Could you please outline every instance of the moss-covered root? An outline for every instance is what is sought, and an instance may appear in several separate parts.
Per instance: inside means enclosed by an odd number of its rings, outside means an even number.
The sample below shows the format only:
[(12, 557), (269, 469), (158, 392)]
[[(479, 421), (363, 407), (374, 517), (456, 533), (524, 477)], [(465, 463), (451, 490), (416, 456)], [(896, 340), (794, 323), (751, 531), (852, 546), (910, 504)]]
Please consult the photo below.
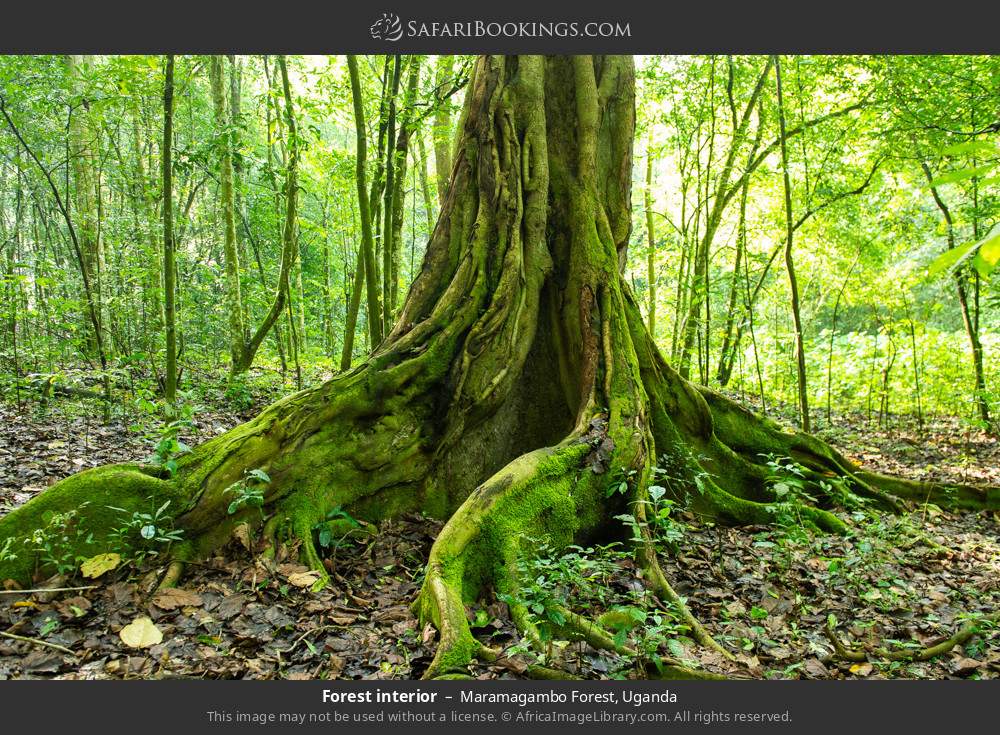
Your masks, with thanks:
[[(594, 648), (611, 651), (635, 660), (638, 653), (630, 647), (616, 642), (614, 638), (599, 622), (591, 620), (563, 608), (561, 611), (565, 620), (560, 633), (572, 639), (582, 639)], [(661, 657), (659, 666), (645, 666), (645, 673), (649, 678), (688, 680), (724, 680), (728, 677), (685, 666), (671, 657)]]
[(424, 583), (413, 609), (422, 623), (431, 622), (439, 631), (440, 639), (435, 657), (423, 678), (436, 678), (449, 673), (464, 671), (473, 658), (496, 658), (496, 652), (482, 645), (472, 636), (466, 615), (465, 603), (473, 600), (488, 586), (510, 589), (513, 583), (510, 564), (521, 538), (548, 536), (555, 543), (570, 544), (585, 518), (581, 518), (574, 501), (575, 479), (581, 461), (588, 450), (587, 444), (566, 444), (522, 454), (476, 489), (448, 521), (431, 549)]
[(0, 546), (12, 539), (0, 564), (0, 580), (12, 579), (22, 585), (28, 585), (36, 573), (45, 574), (53, 571), (41, 568), (37, 547), (31, 540), (35, 532), (54, 534), (62, 529), (48, 529), (54, 519), (64, 518), (68, 533), (59, 533), (69, 539), (70, 548), (63, 549), (74, 557), (88, 557), (107, 551), (107, 538), (111, 531), (123, 524), (123, 516), (130, 516), (134, 512), (151, 512), (168, 500), (173, 502), (175, 508), (180, 506), (180, 494), (175, 484), (160, 478), (158, 468), (120, 463), (88, 470), (64, 479), (0, 519)]
[(975, 486), (931, 483), (912, 480), (870, 472), (858, 471), (856, 476), (868, 484), (896, 497), (918, 503), (933, 503), (943, 508), (950, 509), (979, 510), (1000, 510), (1000, 487), (992, 486)]
[(835, 657), (848, 661), (861, 662), (868, 660), (869, 656), (883, 660), (913, 662), (926, 661), (948, 652), (979, 634), (988, 627), (1000, 624), (1000, 613), (995, 613), (978, 620), (970, 621), (949, 638), (932, 646), (914, 649), (889, 650), (882, 646), (867, 647), (863, 650), (851, 649), (844, 645), (836, 634), (833, 620), (829, 618), (824, 632), (834, 648)]
[[(745, 499), (730, 493), (709, 480), (702, 485), (703, 492), (694, 499), (695, 505), (699, 511), (739, 525), (766, 525), (774, 522), (774, 505)], [(831, 512), (803, 504), (797, 504), (796, 510), (802, 522), (810, 524), (821, 530), (840, 535), (846, 534), (848, 528), (844, 521)]]
[(633, 504), (642, 533), (642, 538), (637, 542), (636, 557), (647, 585), (654, 594), (679, 614), (681, 618), (691, 631), (692, 637), (702, 646), (718, 652), (730, 660), (732, 655), (717, 642), (691, 612), (683, 599), (676, 592), (669, 583), (659, 564), (655, 545), (650, 534), (650, 525), (647, 519), (647, 503), (640, 501)]
[(649, 543), (645, 543), (639, 550), (637, 555), (644, 579), (650, 590), (661, 600), (671, 606), (673, 610), (677, 612), (685, 624), (689, 627), (692, 636), (700, 645), (718, 652), (728, 659), (732, 660), (733, 655), (712, 637), (697, 618), (693, 615), (685, 602), (670, 585), (660, 566), (655, 553), (655, 548)]

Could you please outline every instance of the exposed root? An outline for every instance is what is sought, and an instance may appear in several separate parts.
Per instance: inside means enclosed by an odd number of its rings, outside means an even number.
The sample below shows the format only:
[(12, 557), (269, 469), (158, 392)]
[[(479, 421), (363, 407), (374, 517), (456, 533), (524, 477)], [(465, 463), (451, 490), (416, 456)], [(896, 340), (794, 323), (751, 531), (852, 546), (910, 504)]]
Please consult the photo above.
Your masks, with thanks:
[(495, 660), (499, 654), (473, 638), (466, 616), (465, 599), (473, 599), (488, 585), (510, 588), (514, 584), (504, 562), (513, 561), (519, 537), (526, 533), (553, 533), (569, 544), (577, 523), (572, 494), (575, 488), (573, 472), (588, 449), (585, 445), (564, 444), (557, 447), (545, 448), (520, 456), (475, 490), (445, 525), (431, 549), (424, 583), (413, 609), (421, 623), (431, 622), (439, 631), (440, 641), (435, 657), (423, 678), (435, 678), (447, 673), (464, 670), (473, 658)]
[(923, 482), (858, 470), (855, 474), (859, 478), (893, 496), (918, 503), (932, 503), (946, 509), (985, 510), (1000, 510), (1000, 487), (992, 486), (974, 486)]
[[(636, 556), (647, 585), (656, 596), (675, 610), (690, 630), (693, 638), (704, 647), (717, 651), (730, 660), (732, 655), (717, 642), (691, 612), (683, 598), (673, 589), (659, 565), (656, 548), (652, 538), (646, 512), (647, 504), (643, 498), (634, 503), (635, 515), (642, 533), (642, 540), (638, 542)], [(644, 490), (639, 497), (646, 498)]]
[(156, 589), (161, 590), (176, 587), (182, 577), (184, 569), (184, 562), (178, 559), (176, 559), (170, 562), (164, 575)]
[[(617, 643), (612, 635), (597, 622), (590, 620), (568, 610), (561, 610), (567, 621), (562, 627), (564, 633), (577, 637), (585, 641), (594, 648), (611, 651), (635, 661), (639, 658), (637, 652), (629, 646)], [(724, 680), (728, 677), (689, 667), (670, 657), (661, 657), (658, 665), (650, 662), (643, 664), (644, 672), (651, 678), (678, 680)]]
[(473, 637), (465, 613), (465, 607), (459, 592), (445, 580), (440, 567), (433, 568), (429, 564), (425, 584), (415, 605), (415, 612), (422, 622), (430, 620), (438, 630), (440, 640), (433, 661), (421, 678), (428, 679), (453, 678), (456, 674), (463, 678), (472, 659), (491, 661), (498, 657), (498, 652), (483, 645)]
[(700, 645), (720, 653), (728, 659), (733, 660), (733, 655), (712, 637), (697, 618), (692, 614), (685, 601), (676, 592), (669, 583), (661, 569), (655, 555), (655, 549), (650, 545), (644, 545), (639, 554), (639, 561), (644, 573), (644, 579), (651, 590), (659, 599), (668, 604), (678, 613), (685, 624), (689, 627), (692, 636)]
[(961, 645), (982, 632), (984, 625), (997, 625), (1000, 621), (1000, 612), (977, 620), (968, 622), (953, 635), (940, 643), (919, 649), (890, 650), (882, 646), (867, 646), (863, 649), (850, 649), (837, 636), (832, 618), (828, 619), (825, 632), (833, 647), (837, 658), (854, 662), (863, 662), (871, 658), (893, 661), (914, 662), (926, 661), (948, 652), (957, 646)]

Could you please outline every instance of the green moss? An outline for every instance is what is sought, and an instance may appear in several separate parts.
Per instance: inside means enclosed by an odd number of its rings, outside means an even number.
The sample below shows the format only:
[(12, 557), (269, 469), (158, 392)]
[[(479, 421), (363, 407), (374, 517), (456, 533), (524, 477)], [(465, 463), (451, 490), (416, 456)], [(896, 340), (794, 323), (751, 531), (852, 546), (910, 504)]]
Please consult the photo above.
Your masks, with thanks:
[(14, 539), (11, 550), (16, 555), (15, 559), (0, 562), (0, 580), (10, 578), (23, 585), (30, 583), (37, 564), (37, 555), (25, 542), (36, 529), (44, 528), (47, 518), (85, 508), (85, 512), (79, 514), (79, 528), (94, 539), (90, 544), (83, 540), (73, 551), (75, 555), (86, 557), (107, 551), (106, 538), (111, 531), (122, 524), (122, 512), (111, 508), (120, 508), (130, 514), (135, 511), (148, 512), (170, 499), (177, 507), (181, 499), (174, 484), (154, 476), (155, 469), (134, 465), (123, 464), (107, 466), (81, 472), (57, 483), (0, 519), (0, 545), (10, 538)]

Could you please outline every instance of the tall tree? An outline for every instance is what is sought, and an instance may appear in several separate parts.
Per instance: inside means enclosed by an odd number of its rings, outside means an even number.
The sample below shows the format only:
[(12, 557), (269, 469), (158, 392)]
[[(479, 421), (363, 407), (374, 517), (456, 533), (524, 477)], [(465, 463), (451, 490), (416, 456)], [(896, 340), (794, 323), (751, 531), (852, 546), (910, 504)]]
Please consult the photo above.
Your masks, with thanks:
[(383, 207), (384, 221), (381, 234), (382, 262), (382, 314), (376, 318), (381, 318), (381, 335), (387, 334), (391, 327), (391, 298), (392, 258), (395, 250), (393, 216), (398, 203), (396, 198), (397, 190), (397, 160), (396, 150), (397, 98), (401, 75), (401, 55), (394, 55), (388, 103), (385, 161), (386, 181)]
[(290, 291), (290, 273), (298, 252), (296, 223), (297, 213), (299, 149), (297, 126), (293, 102), (287, 77), (287, 63), (284, 55), (276, 55), (277, 70), (281, 77), (281, 91), (284, 103), (283, 117), (288, 140), (283, 189), (284, 211), (281, 240), (282, 244), (278, 277), (270, 308), (262, 321), (243, 346), (239, 361), (233, 365), (233, 372), (239, 374), (249, 369), (259, 348), (269, 331), (275, 327), (288, 302)]
[(780, 56), (774, 55), (773, 60), (775, 71), (778, 117), (779, 125), (786, 229), (784, 247), (784, 257), (790, 292), (790, 305), (794, 325), (798, 396), (798, 402), (801, 424), (804, 431), (810, 432), (810, 418), (808, 400), (808, 385), (805, 358), (805, 352), (798, 283), (794, 267), (793, 246), (794, 224), (792, 198), (787, 150), (785, 112), (782, 86)]
[(443, 206), (451, 175), (452, 162), (451, 151), (451, 115), (449, 106), (450, 102), (443, 94), (450, 83), (454, 68), (454, 57), (450, 55), (442, 55), (437, 58), (434, 77), (436, 104), (433, 125), (433, 143), (437, 188), (440, 206)]
[(367, 177), (367, 141), (362, 89), (356, 56), (347, 55), (352, 94), (356, 137), (356, 184), (358, 196), (359, 215), (362, 237), (359, 245), (354, 278), (345, 326), (344, 342), (340, 366), (343, 371), (350, 367), (353, 356), (353, 346), (362, 288), (367, 283), (368, 326), (371, 344), (376, 346), (381, 340), (380, 306), (377, 282), (374, 277), (375, 269), (374, 243)]
[(394, 185), (395, 190), (392, 197), (392, 237), (386, 241), (392, 245), (388, 263), (389, 267), (388, 292), (383, 294), (385, 316), (384, 327), (386, 331), (390, 330), (398, 309), (399, 294), (400, 266), (404, 217), (405, 183), (406, 178), (408, 153), (417, 122), (415, 118), (415, 108), (421, 69), (422, 57), (418, 55), (411, 55), (408, 62), (407, 83), (400, 112), (399, 127), (393, 151)]
[(67, 152), (73, 169), (73, 194), (66, 197), (77, 228), (80, 249), (99, 320), (95, 331), (87, 330), (89, 352), (96, 355), (98, 338), (96, 332), (104, 329), (105, 320), (102, 293), (102, 251), (98, 213), (100, 195), (96, 165), (99, 156), (97, 135), (92, 119), (86, 85), (86, 74), (92, 70), (93, 57), (86, 55), (66, 55), (66, 62), (73, 95), (70, 103)]
[(657, 299), (655, 258), (656, 254), (656, 241), (652, 194), (653, 178), (653, 168), (652, 129), (650, 128), (647, 139), (646, 164), (644, 198), (645, 220), (647, 237), (647, 296), (648, 300), (647, 311), (647, 327), (651, 336), (655, 341), (656, 335), (656, 317)]
[(177, 350), (175, 300), (176, 290), (176, 270), (173, 225), (173, 199), (172, 168), (174, 93), (174, 54), (167, 54), (165, 61), (163, 96), (162, 186), (163, 198), (163, 254), (164, 316), (166, 355), (164, 396), (169, 414), (176, 409), (177, 373)]
[(224, 250), (225, 280), (229, 326), (230, 365), (234, 371), (242, 362), (245, 344), (247, 337), (244, 321), (244, 309), (241, 291), (240, 266), (236, 230), (236, 209), (234, 193), (234, 176), (232, 146), (232, 123), (226, 112), (226, 86), (224, 82), (223, 56), (212, 55), (209, 62), (211, 84), (217, 140), (220, 179), (219, 194), (224, 232)]

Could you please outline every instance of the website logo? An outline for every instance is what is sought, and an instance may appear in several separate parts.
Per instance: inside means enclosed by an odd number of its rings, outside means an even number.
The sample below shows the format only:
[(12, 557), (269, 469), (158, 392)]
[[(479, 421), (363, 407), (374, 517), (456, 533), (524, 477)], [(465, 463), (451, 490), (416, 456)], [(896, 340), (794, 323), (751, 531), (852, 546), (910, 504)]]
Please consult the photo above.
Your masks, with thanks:
[(383, 13), (380, 19), (370, 26), (370, 33), (372, 38), (376, 40), (395, 41), (399, 40), (403, 34), (403, 28), (399, 16), (393, 13)]

